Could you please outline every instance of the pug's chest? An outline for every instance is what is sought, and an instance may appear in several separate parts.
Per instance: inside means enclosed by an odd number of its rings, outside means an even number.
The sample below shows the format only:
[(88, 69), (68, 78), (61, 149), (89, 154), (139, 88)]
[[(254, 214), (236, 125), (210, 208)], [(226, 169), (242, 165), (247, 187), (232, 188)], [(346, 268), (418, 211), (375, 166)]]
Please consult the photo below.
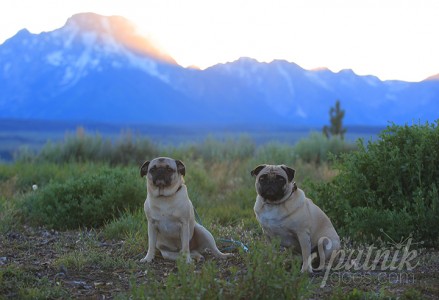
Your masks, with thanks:
[(276, 211), (263, 211), (257, 214), (258, 220), (264, 232), (268, 237), (273, 238), (280, 238), (281, 246), (288, 247), (295, 247), (299, 245), (296, 232), (295, 232), (294, 228), (296, 228), (294, 222), (288, 215), (280, 213)]
[(153, 227), (157, 230), (158, 235), (169, 236), (167, 237), (179, 236), (184, 222), (181, 222), (180, 218), (171, 213), (164, 211), (156, 211), (150, 213), (149, 218)]
[(167, 219), (163, 219), (165, 220), (160, 220), (156, 222), (155, 226), (157, 231), (160, 235), (171, 236), (180, 236), (180, 234), (182, 227), (182, 223), (175, 220)]

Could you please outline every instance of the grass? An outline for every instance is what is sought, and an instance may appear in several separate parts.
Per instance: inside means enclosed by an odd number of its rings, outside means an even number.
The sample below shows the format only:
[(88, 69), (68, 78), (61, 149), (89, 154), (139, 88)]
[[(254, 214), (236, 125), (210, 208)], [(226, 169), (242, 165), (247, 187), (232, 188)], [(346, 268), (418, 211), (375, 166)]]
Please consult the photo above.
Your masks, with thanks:
[(17, 266), (8, 266), (0, 269), (0, 297), (7, 297), (23, 299), (43, 299), (68, 298), (69, 292), (60, 286), (54, 284), (45, 277), (39, 279), (34, 273), (33, 269), (21, 268)]
[[(18, 226), (21, 222), (21, 216), (19, 212), (17, 201), (12, 200), (6, 196), (0, 196), (0, 234), (3, 234), (9, 231)], [(5, 191), (5, 195), (9, 193), (9, 191)]]
[[(49, 144), (40, 153), (25, 153), (13, 163), (0, 165), (0, 257), (6, 260), (0, 260), (0, 298), (94, 298), (103, 296), (118, 299), (299, 299), (317, 298), (338, 299), (370, 299), (389, 298), (415, 299), (419, 297), (439, 296), (439, 291), (433, 287), (439, 282), (437, 251), (433, 249), (423, 263), (417, 276), (418, 281), (407, 286), (396, 284), (384, 285), (374, 281), (354, 287), (350, 284), (332, 284), (320, 289), (321, 273), (309, 276), (300, 274), (300, 258), (288, 251), (282, 251), (277, 243), (267, 243), (252, 211), (256, 194), (250, 171), (258, 164), (267, 163), (275, 164), (284, 163), (296, 169), (296, 183), (311, 196), (315, 183), (330, 183), (341, 172), (334, 169), (328, 152), (338, 155), (355, 149), (351, 144), (322, 138), (315, 134), (295, 146), (278, 143), (259, 145), (247, 136), (231, 139), (218, 140), (211, 137), (199, 143), (179, 146), (161, 146), (129, 136), (120, 138), (119, 142), (109, 143), (80, 133), (76, 138), (71, 136), (62, 144)], [(185, 179), (190, 197), (203, 224), (214, 236), (220, 249), (235, 254), (232, 258), (223, 261), (206, 254), (206, 261), (188, 265), (181, 262), (168, 262), (158, 256), (152, 264), (142, 264), (138, 261), (147, 253), (147, 224), (142, 205), (146, 195), (145, 183), (137, 173), (142, 160), (152, 159), (154, 155), (170, 156), (185, 161), (187, 174)], [(343, 237), (345, 249), (359, 249), (366, 246)], [(239, 241), (248, 247), (249, 253), (229, 241)], [(82, 213), (81, 206), (72, 206), (79, 203), (87, 203), (88, 209)], [(49, 205), (56, 210), (56, 214), (46, 212)], [(428, 277), (419, 277), (420, 272), (427, 272)], [(34, 184), (39, 185), (37, 190), (31, 189)]]
[(63, 267), (68, 269), (72, 269), (76, 271), (83, 271), (89, 268), (94, 267), (104, 271), (110, 271), (116, 269), (133, 269), (134, 261), (121, 256), (115, 257), (107, 253), (103, 253), (91, 247), (87, 247), (69, 252), (63, 255), (57, 259), (54, 263), (54, 265), (60, 268)]
[(240, 252), (235, 254), (242, 262), (241, 269), (236, 265), (226, 265), (213, 261), (208, 261), (202, 265), (188, 264), (182, 259), (175, 264), (176, 272), (172, 272), (163, 280), (152, 271), (148, 269), (149, 275), (147, 284), (140, 284), (132, 279), (130, 283), (130, 291), (126, 294), (118, 296), (122, 299), (245, 299), (303, 299), (310, 295), (311, 285), (307, 276), (299, 273), (298, 260), (290, 255), (283, 253), (279, 253), (279, 244), (268, 244), (260, 242), (256, 242), (251, 245), (252, 251), (247, 254)]

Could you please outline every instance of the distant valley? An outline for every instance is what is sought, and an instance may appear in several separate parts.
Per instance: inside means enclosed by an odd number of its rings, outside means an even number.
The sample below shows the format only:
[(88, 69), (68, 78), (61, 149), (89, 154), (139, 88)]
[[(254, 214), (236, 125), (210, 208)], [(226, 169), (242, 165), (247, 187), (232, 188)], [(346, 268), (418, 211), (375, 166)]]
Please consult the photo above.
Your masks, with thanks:
[[(125, 139), (147, 139), (157, 145), (180, 146), (203, 142), (210, 139), (221, 141), (242, 139), (251, 140), (256, 146), (272, 142), (291, 145), (315, 132), (321, 132), (321, 128), (314, 127), (282, 126), (252, 126), (237, 128), (233, 126), (208, 126), (204, 127), (194, 126), (170, 126), (160, 125), (154, 126), (142, 124), (113, 124), (94, 122), (56, 121), (0, 119), (0, 162), (11, 161), (18, 150), (25, 150), (36, 151), (42, 148), (47, 142), (58, 143), (79, 134), (109, 139), (114, 142)], [(379, 132), (384, 128), (380, 126), (349, 126), (345, 139), (354, 143), (359, 137), (366, 141), (376, 139)]]

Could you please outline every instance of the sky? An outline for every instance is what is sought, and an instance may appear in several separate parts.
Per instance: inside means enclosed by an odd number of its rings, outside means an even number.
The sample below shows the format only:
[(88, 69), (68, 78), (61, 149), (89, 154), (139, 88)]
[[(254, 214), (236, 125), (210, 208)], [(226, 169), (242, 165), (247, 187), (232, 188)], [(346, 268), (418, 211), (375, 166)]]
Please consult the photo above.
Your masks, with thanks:
[(262, 62), (269, 62), (275, 59), (283, 59), (297, 64), (306, 69), (326, 67), (335, 72), (344, 69), (353, 69), (358, 75), (376, 75), (382, 80), (393, 80), (420, 81), (439, 72), (439, 1), (433, 0), (227, 0), (0, 0), (0, 44), (17, 33), (21, 29), (26, 28), (33, 33), (54, 30), (63, 26), (68, 18), (74, 14), (84, 12), (93, 12), (104, 15), (117, 15), (125, 17), (135, 23), (144, 34), (152, 38), (182, 66), (194, 65), (203, 69), (215, 64), (233, 61), (241, 57), (250, 57)]

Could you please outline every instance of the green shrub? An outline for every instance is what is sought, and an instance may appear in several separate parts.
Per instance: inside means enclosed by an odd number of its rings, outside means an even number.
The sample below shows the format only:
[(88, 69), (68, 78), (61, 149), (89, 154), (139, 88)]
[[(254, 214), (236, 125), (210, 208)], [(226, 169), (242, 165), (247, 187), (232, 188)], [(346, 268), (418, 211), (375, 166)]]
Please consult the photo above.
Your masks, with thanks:
[(227, 138), (223, 140), (215, 138), (211, 136), (207, 137), (203, 142), (192, 146), (191, 149), (194, 159), (201, 159), (206, 162), (214, 162), (233, 161), (250, 157), (254, 154), (255, 148), (256, 147), (253, 141), (249, 136), (244, 135), (236, 139), (231, 138)]
[(187, 166), (186, 171), (185, 182), (187, 186), (189, 198), (190, 198), (194, 206), (197, 207), (200, 205), (203, 206), (211, 202), (212, 198), (215, 194), (217, 190), (217, 188), (211, 177), (209, 175), (208, 171), (200, 161), (190, 163), (186, 163)]
[(294, 147), (290, 145), (277, 143), (269, 143), (265, 145), (260, 146), (257, 150), (255, 155), (250, 164), (249, 171), (257, 165), (262, 164), (281, 164), (292, 165), (297, 158), (294, 152)]
[(158, 156), (159, 151), (159, 147), (146, 138), (133, 137), (131, 133), (125, 133), (113, 142), (110, 138), (103, 138), (100, 134), (91, 135), (85, 133), (83, 129), (79, 128), (76, 134), (68, 134), (62, 142), (55, 143), (47, 142), (38, 153), (34, 154), (27, 149), (23, 149), (16, 154), (16, 162), (40, 162), (64, 163), (73, 162), (102, 162), (113, 165), (139, 164), (148, 158)]
[[(9, 194), (18, 194), (32, 191), (32, 187), (35, 183), (39, 188), (43, 187), (51, 182), (63, 182), (70, 178), (79, 176), (84, 173), (93, 172), (98, 166), (92, 163), (86, 164), (64, 163), (43, 162), (39, 163), (31, 162), (24, 162), (20, 161), (9, 165), (0, 165), (0, 188), (1, 186), (0, 195), (4, 194), (7, 189)], [(3, 185), (5, 185), (4, 191), (3, 189)]]
[(126, 212), (122, 214), (119, 218), (111, 221), (107, 223), (103, 229), (102, 234), (104, 238), (109, 239), (124, 239), (137, 233), (141, 233), (147, 236), (147, 221), (143, 207), (133, 212)]
[(25, 207), (25, 213), (31, 222), (57, 229), (71, 229), (81, 227), (98, 227), (102, 225), (107, 221), (119, 216), (127, 210), (135, 210), (142, 206), (146, 193), (144, 185), (138, 175), (136, 170), (117, 168), (101, 167), (93, 173), (84, 173), (77, 177), (72, 178), (63, 183), (53, 182), (40, 189), (36, 192), (27, 195), (24, 201)]
[(312, 133), (306, 138), (300, 140), (294, 145), (275, 143), (275, 142), (260, 146), (257, 150), (252, 162), (274, 164), (281, 164), (292, 165), (299, 160), (308, 163), (320, 164), (328, 161), (332, 155), (338, 156), (337, 155), (355, 150), (356, 148), (355, 144), (346, 142), (339, 137), (326, 138), (323, 134), (316, 132)]
[(306, 162), (319, 164), (319, 163), (328, 161), (331, 155), (337, 155), (355, 150), (355, 144), (351, 144), (346, 142), (339, 136), (333, 136), (327, 139), (322, 133), (312, 133), (308, 138), (300, 140), (294, 147), (294, 152), (297, 157)]
[(257, 147), (252, 138), (246, 135), (242, 135), (237, 138), (228, 137), (224, 138), (209, 136), (203, 141), (199, 143), (176, 146), (168, 145), (157, 145), (150, 140), (139, 136), (134, 136), (129, 132), (123, 133), (116, 139), (104, 138), (99, 134), (89, 135), (83, 129), (79, 128), (75, 134), (68, 134), (63, 141), (57, 143), (47, 142), (41, 150), (35, 153), (23, 147), (15, 156), (15, 162), (28, 163), (34, 162), (43, 163), (82, 163), (87, 162), (104, 163), (112, 165), (138, 165), (145, 160), (160, 156), (174, 157), (184, 161), (195, 161), (200, 160), (207, 164), (211, 163), (232, 162), (248, 160), (257, 161), (274, 164), (292, 164), (295, 160), (299, 159), (305, 162), (318, 163), (327, 161), (329, 153), (337, 154), (353, 150), (355, 146), (336, 137), (328, 139), (318, 133), (313, 133), (308, 137), (300, 140), (295, 146), (286, 144), (270, 143)]
[(148, 139), (138, 137), (134, 139), (131, 134), (125, 134), (120, 137), (113, 145), (110, 152), (110, 157), (106, 157), (103, 161), (108, 160), (111, 164), (116, 165), (122, 164), (124, 165), (139, 164), (146, 160), (159, 156), (160, 151), (158, 146)]
[(375, 142), (368, 142), (366, 147), (361, 140), (358, 144), (358, 150), (343, 156), (343, 161), (339, 164), (340, 172), (333, 182), (314, 186), (314, 198), (332, 218), (334, 222), (353, 238), (367, 239), (373, 237), (382, 236), (381, 229), (398, 241), (401, 236), (408, 237), (411, 233), (419, 241), (423, 241), (429, 244), (438, 243), (439, 227), (431, 224), (439, 224), (439, 128), (435, 125), (427, 125), (400, 126), (394, 125), (390, 126), (379, 135), (379, 139)]

